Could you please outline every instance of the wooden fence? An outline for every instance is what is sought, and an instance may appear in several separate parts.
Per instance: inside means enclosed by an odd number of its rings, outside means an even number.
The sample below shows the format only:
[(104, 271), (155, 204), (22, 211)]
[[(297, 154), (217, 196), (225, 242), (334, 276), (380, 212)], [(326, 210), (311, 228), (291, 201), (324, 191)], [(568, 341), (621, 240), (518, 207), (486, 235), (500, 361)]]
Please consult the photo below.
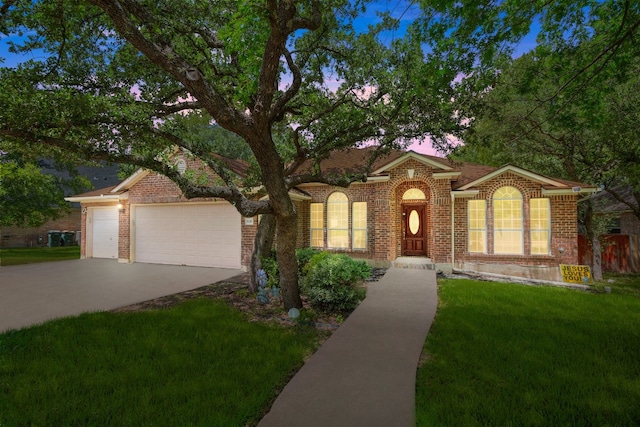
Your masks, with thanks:
[[(608, 272), (631, 273), (636, 273), (640, 272), (640, 257), (638, 249), (638, 235), (633, 235), (612, 234), (602, 236), (602, 270)], [(578, 242), (578, 246), (579, 260), (581, 265), (592, 265), (592, 254), (591, 245), (588, 241), (585, 236), (579, 235)]]

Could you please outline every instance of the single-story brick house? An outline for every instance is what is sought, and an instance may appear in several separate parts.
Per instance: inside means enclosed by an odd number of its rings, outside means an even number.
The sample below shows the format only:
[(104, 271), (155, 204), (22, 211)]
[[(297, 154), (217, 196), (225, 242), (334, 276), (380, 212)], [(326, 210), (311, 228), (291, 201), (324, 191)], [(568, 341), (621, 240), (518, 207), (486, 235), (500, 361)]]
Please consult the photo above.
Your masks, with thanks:
[[(298, 210), (298, 246), (338, 251), (384, 266), (401, 256), (429, 257), (443, 272), (456, 269), (544, 279), (560, 280), (558, 264), (576, 264), (578, 260), (577, 237), (577, 203), (580, 198), (597, 190), (595, 186), (547, 177), (518, 167), (507, 165), (499, 168), (452, 161), (444, 158), (398, 150), (382, 156), (375, 161), (366, 181), (354, 183), (345, 188), (316, 183), (300, 185), (291, 195)], [(145, 262), (239, 268), (248, 267), (258, 218), (243, 218), (227, 201), (212, 199), (185, 199), (176, 185), (167, 178), (145, 170), (140, 170), (118, 185), (68, 198), (82, 204), (82, 257), (117, 258), (121, 263)], [(341, 151), (321, 164), (321, 170), (338, 173), (362, 171), (371, 148)], [(234, 161), (235, 172), (242, 174), (242, 162)], [(192, 166), (179, 159), (187, 169)]]

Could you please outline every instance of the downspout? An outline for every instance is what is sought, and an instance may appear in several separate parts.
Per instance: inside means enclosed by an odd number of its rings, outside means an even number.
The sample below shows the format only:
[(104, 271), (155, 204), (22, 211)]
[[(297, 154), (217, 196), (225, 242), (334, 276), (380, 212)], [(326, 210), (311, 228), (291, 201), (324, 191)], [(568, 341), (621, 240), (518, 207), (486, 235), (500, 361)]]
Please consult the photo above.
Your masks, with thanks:
[(452, 273), (455, 267), (455, 230), (455, 196), (454, 192), (450, 192), (451, 198), (451, 251)]

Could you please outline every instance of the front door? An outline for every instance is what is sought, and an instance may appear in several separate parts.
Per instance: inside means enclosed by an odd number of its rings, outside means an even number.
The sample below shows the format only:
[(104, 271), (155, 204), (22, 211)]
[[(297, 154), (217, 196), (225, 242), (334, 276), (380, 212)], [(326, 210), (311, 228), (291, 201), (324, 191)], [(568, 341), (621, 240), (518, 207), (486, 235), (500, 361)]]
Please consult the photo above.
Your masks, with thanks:
[(422, 256), (426, 255), (426, 238), (425, 215), (425, 205), (403, 205), (402, 209), (403, 227), (402, 256)]

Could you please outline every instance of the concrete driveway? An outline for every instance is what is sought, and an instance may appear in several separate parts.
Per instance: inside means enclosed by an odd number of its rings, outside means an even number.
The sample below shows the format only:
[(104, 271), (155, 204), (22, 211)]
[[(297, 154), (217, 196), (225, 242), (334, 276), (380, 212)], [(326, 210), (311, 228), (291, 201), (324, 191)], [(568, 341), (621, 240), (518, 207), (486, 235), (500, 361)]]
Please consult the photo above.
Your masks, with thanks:
[(121, 264), (114, 260), (88, 259), (67, 261), (0, 267), (0, 332), (40, 323), (50, 319), (95, 311), (105, 311), (155, 298), (201, 287), (241, 274), (242, 270), (146, 264), (142, 263)]

